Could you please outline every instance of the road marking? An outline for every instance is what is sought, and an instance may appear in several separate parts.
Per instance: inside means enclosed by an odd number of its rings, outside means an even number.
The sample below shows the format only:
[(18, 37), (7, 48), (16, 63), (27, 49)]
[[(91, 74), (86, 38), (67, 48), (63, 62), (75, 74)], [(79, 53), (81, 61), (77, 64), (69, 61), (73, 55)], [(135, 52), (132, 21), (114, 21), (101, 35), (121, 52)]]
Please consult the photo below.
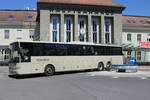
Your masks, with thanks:
[(148, 78), (145, 77), (141, 77), (142, 80), (143, 78), (143, 80)]
[(115, 76), (111, 78), (113, 78), (116, 79), (120, 77)]
[(95, 74), (91, 74), (90, 76), (97, 76)]

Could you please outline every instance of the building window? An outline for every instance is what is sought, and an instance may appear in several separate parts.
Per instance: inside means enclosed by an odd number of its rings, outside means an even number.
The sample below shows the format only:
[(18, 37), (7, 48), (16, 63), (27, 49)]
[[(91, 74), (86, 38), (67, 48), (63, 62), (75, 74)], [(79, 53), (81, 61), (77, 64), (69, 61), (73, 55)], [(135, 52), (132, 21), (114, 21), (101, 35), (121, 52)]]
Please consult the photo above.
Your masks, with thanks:
[(112, 19), (110, 18), (105, 18), (105, 27), (104, 25), (105, 29), (105, 42), (106, 44), (110, 44), (111, 42), (111, 40), (112, 36), (111, 38), (112, 32)]
[(57, 33), (58, 35), (57, 31), (53, 31), (53, 42), (57, 42)]
[(99, 23), (98, 19), (94, 18), (92, 20), (92, 28), (93, 38), (93, 42), (96, 43), (97, 43), (97, 35), (99, 32)]
[(33, 30), (29, 30), (29, 37), (32, 41), (34, 39), (34, 35), (35, 31)]
[(0, 52), (0, 61), (9, 61), (10, 54), (10, 50), (8, 48), (6, 49), (1, 49)]
[(65, 41), (67, 42), (71, 42), (73, 39), (73, 35), (72, 37), (73, 31), (73, 27), (72, 18), (70, 17), (66, 17), (65, 20), (65, 34), (66, 32), (65, 37)]
[(137, 23), (133, 20), (127, 20), (128, 23), (132, 24)]
[(131, 34), (127, 34), (127, 41), (131, 41)]
[(127, 51), (127, 57), (130, 58), (131, 56), (131, 52), (133, 51)]
[(110, 32), (110, 20), (106, 19), (108, 20), (105, 20), (105, 32)]
[(147, 42), (150, 42), (150, 38), (147, 38)]
[(110, 33), (105, 33), (105, 42), (106, 44), (110, 43)]
[(22, 39), (22, 30), (17, 30), (17, 39)]
[(33, 18), (33, 16), (29, 16), (26, 18), (31, 19)]
[(141, 60), (141, 51), (138, 51), (137, 54), (137, 60)]
[(150, 24), (150, 21), (146, 21), (147, 24)]
[(0, 49), (0, 61), (3, 61), (2, 49)]
[(141, 24), (147, 24), (146, 21), (141, 20), (141, 22), (140, 20)]
[(84, 27), (84, 20), (81, 20), (80, 23), (80, 36), (79, 37), (80, 41), (84, 41), (85, 30)]
[(4, 61), (8, 61), (9, 59), (10, 52), (9, 49), (6, 49), (4, 52)]
[(9, 15), (8, 18), (14, 18), (14, 15)]
[(150, 33), (148, 33), (147, 36), (150, 36)]
[(55, 16), (52, 16), (51, 19), (51, 32), (52, 42), (58, 42), (59, 40), (59, 17)]
[(85, 41), (86, 35), (86, 18), (79, 18), (79, 40), (81, 41)]
[(10, 33), (10, 31), (8, 30), (4, 30), (4, 37), (5, 39), (9, 39)]
[(137, 41), (141, 41), (141, 34), (137, 34)]

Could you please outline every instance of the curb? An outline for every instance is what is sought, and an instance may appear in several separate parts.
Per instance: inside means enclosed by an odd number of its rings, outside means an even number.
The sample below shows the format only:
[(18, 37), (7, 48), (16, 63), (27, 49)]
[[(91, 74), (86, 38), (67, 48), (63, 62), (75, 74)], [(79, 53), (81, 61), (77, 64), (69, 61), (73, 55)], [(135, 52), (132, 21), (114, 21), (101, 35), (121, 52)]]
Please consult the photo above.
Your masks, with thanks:
[(143, 71), (150, 71), (150, 66), (139, 66), (138, 70)]

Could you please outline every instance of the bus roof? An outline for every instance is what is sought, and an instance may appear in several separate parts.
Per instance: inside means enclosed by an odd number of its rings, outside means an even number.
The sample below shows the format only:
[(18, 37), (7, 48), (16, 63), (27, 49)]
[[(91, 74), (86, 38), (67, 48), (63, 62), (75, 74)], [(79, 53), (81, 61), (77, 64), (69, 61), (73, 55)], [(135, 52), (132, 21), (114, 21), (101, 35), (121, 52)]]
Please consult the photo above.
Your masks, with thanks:
[(57, 42), (43, 41), (30, 41), (18, 40), (20, 41), (16, 41), (9, 44), (15, 43), (18, 42), (22, 43), (20, 42), (29, 43), (48, 43), (61, 44), (67, 44), (80, 45), (84, 45), (97, 46), (107, 46), (118, 47), (122, 47), (120, 45), (112, 44), (97, 44), (90, 42), (76, 42), (78, 41), (72, 42)]

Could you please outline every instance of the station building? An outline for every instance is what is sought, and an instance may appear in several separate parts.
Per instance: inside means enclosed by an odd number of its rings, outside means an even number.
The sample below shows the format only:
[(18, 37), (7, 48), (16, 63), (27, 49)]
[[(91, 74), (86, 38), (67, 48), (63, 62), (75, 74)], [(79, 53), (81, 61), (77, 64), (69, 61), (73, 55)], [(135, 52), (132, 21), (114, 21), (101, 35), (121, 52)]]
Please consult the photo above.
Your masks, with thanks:
[(8, 60), (9, 53), (7, 49), (10, 43), (14, 41), (21, 40), (26, 40), (30, 41), (34, 40), (39, 41), (62, 42), (72, 42), (76, 41), (81, 42), (92, 42), (96, 44), (115, 44), (123, 46), (124, 55), (126, 59), (132, 57), (136, 58), (137, 62), (150, 62), (150, 17), (146, 16), (140, 16), (122, 15), (122, 11), (126, 8), (110, 0), (61, 0), (63, 1), (57, 0), (39, 0), (37, 3), (37, 10), (0, 10), (0, 62)]
[(132, 57), (136, 58), (137, 62), (150, 62), (150, 17), (146, 16), (138, 16), (124, 15), (123, 18), (123, 27), (122, 40), (122, 44), (125, 57), (128, 58)]
[(36, 27), (36, 21), (37, 11), (35, 10), (29, 10), (31, 11), (25, 10), (0, 10), (0, 62), (6, 61), (7, 62), (9, 58), (9, 52), (8, 48), (10, 43), (18, 40), (29, 40), (29, 41), (33, 40), (34, 36), (34, 34)]
[(120, 45), (122, 40), (122, 35), (121, 37), (122, 29), (122, 11), (123, 11), (125, 7), (116, 3), (111, 0), (39, 0), (37, 4), (37, 9), (38, 15), (37, 19), (39, 30), (40, 31), (35, 34), (35, 40), (45, 41), (58, 42), (71, 42), (75, 41), (86, 42), (92, 42), (98, 44), (102, 43), (103, 44), (116, 44)]

